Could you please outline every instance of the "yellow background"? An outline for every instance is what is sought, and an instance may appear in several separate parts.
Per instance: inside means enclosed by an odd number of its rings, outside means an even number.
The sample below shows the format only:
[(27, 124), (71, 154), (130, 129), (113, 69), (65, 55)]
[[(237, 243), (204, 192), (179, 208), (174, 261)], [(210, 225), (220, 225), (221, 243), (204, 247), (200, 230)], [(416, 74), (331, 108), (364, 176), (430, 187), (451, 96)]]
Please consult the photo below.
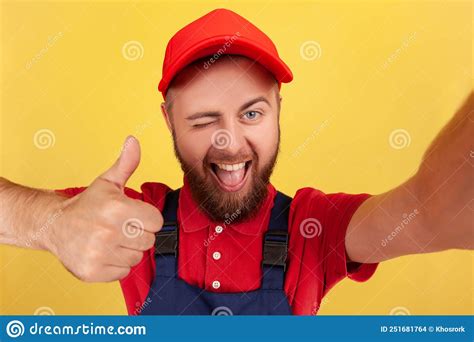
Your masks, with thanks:
[[(59, 3), (2, 1), (1, 146), (1, 175), (13, 181), (34, 187), (53, 188), (87, 185), (116, 159), (122, 142), (127, 134), (134, 134), (141, 142), (143, 152), (142, 163), (128, 185), (136, 189), (145, 181), (159, 181), (174, 187), (180, 186), (183, 177), (173, 155), (171, 139), (160, 114), (161, 94), (156, 91), (166, 44), (174, 31), (218, 6), (232, 9), (256, 24), (273, 39), (282, 57), (294, 72), (294, 82), (282, 87), (282, 152), (272, 182), (281, 190), (293, 195), (298, 188), (311, 186), (327, 192), (380, 193), (395, 187), (415, 172), (424, 150), (453, 113), (472, 86), (472, 4), (468, 2), (304, 2), (300, 1), (226, 2), (91, 2)], [(401, 307), (413, 314), (473, 314), (473, 252), (448, 251), (436, 254), (409, 256), (382, 263), (373, 278), (366, 284), (345, 280), (333, 289), (323, 303), (320, 314), (388, 314), (394, 308)], [(0, 314), (33, 314), (38, 307), (47, 307), (57, 314), (126, 314), (125, 306), (118, 283), (88, 284), (78, 281), (48, 252), (1, 246), (0, 281)], [(391, 132), (401, 127), (410, 134), (410, 145), (402, 149), (393, 149), (387, 141)], [(138, 41), (143, 47), (143, 58), (133, 61), (123, 58), (122, 48), (127, 41)], [(38, 149), (32, 141), (39, 129), (48, 129), (54, 134), (55, 142), (49, 149)], [(321, 47), (319, 58), (310, 61), (303, 59), (299, 49), (306, 41), (316, 41)]]

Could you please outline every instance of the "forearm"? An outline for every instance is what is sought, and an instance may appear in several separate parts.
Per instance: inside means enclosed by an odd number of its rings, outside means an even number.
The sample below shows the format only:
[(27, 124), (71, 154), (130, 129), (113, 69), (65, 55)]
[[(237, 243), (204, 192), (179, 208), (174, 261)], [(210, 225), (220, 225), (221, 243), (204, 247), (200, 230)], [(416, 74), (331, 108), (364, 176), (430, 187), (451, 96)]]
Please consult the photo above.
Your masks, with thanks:
[(50, 245), (49, 240), (50, 230), (53, 223), (62, 213), (62, 205), (66, 198), (56, 194), (52, 191), (35, 189), (19, 185), (0, 177), (0, 244), (6, 244), (37, 249), (49, 249)]
[(474, 159), (474, 95), (472, 92), (462, 106), (436, 137), (426, 152), (419, 169), (414, 178), (415, 194), (427, 214), (423, 216), (425, 228), (431, 238), (430, 249), (434, 251), (452, 248), (474, 249), (473, 224), (474, 175), (473, 171)]

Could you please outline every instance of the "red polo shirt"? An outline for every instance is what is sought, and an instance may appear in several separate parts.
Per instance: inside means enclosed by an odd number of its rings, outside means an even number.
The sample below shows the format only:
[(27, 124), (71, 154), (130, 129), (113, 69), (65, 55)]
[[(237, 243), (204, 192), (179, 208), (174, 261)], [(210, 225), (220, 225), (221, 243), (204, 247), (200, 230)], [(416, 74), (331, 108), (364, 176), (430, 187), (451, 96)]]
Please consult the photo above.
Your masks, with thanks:
[[(326, 194), (313, 188), (302, 188), (296, 192), (291, 205), (289, 219), (289, 246), (288, 265), (284, 289), (294, 314), (303, 315), (317, 314), (322, 299), (334, 285), (346, 277), (362, 282), (368, 280), (376, 270), (378, 264), (363, 264), (348, 262), (345, 250), (345, 233), (351, 218), (356, 210), (370, 194), (348, 194), (342, 193)], [(231, 216), (227, 222), (213, 222), (200, 209), (199, 205), (193, 200), (185, 177), (184, 184), (180, 193), (178, 214), (179, 228), (179, 247), (178, 276), (189, 284), (215, 292), (236, 292), (251, 291), (260, 288), (263, 235), (267, 228), (276, 190), (272, 185), (268, 185), (268, 195), (256, 217), (249, 222), (233, 224)], [(155, 260), (152, 248), (144, 253), (142, 261), (131, 269), (130, 273), (120, 281), (129, 314), (134, 315), (147, 297), (155, 272)], [(161, 183), (148, 182), (141, 185), (141, 193), (126, 187), (125, 194), (130, 197), (150, 203), (159, 209), (163, 208), (165, 196), (171, 188)], [(55, 190), (72, 197), (86, 189), (84, 187)], [(212, 285), (216, 280), (221, 286), (216, 289)]]

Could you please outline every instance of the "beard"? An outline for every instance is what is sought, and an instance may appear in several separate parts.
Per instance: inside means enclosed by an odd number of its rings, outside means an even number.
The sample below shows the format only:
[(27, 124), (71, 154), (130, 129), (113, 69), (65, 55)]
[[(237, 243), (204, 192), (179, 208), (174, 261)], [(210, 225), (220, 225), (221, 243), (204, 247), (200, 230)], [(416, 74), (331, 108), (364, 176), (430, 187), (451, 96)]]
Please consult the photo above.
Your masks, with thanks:
[[(208, 152), (202, 162), (203, 175), (199, 172), (200, 167), (191, 165), (186, 162), (180, 153), (176, 143), (176, 137), (173, 129), (173, 144), (175, 154), (188, 181), (192, 197), (209, 218), (216, 222), (224, 221), (227, 225), (231, 222), (235, 223), (251, 219), (257, 214), (267, 195), (270, 177), (276, 164), (280, 142), (280, 131), (278, 131), (278, 141), (270, 159), (265, 165), (260, 165), (260, 160), (258, 155), (252, 147), (251, 153), (239, 153), (236, 155), (230, 155), (226, 151), (212, 148)], [(218, 186), (213, 179), (211, 162), (210, 164), (209, 159), (215, 160), (224, 161), (230, 164), (235, 161), (250, 160), (250, 164), (246, 165), (246, 172), (250, 172), (247, 178), (246, 182), (251, 183), (246, 185), (241, 190), (234, 192), (225, 191)], [(244, 190), (246, 186), (248, 190)]]

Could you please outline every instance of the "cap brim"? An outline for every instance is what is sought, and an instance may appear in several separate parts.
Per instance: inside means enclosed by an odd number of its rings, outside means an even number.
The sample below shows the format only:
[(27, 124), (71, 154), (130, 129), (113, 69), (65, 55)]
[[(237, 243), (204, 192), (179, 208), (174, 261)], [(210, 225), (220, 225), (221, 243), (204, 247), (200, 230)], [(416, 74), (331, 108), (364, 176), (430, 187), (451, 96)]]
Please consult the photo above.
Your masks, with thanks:
[(292, 81), (293, 75), (290, 69), (281, 59), (255, 43), (248, 39), (241, 37), (230, 43), (229, 36), (223, 36), (221, 37), (215, 37), (202, 41), (186, 51), (168, 68), (168, 72), (164, 74), (159, 84), (158, 89), (164, 96), (170, 83), (179, 72), (188, 65), (197, 60), (206, 56), (213, 57), (217, 60), (222, 54), (232, 54), (245, 56), (256, 61), (270, 72), (279, 83), (287, 83)]

